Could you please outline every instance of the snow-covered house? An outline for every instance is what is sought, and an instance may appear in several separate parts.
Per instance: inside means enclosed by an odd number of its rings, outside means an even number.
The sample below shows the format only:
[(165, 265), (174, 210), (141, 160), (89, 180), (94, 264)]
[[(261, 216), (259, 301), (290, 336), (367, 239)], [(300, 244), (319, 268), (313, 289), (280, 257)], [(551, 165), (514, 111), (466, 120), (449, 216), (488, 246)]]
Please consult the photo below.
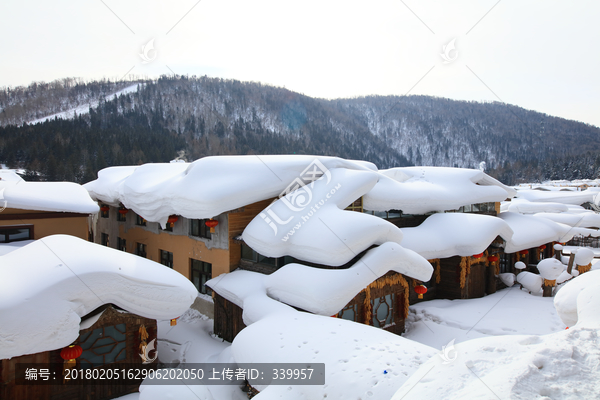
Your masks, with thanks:
[[(100, 202), (102, 212), (96, 226), (96, 242), (156, 260), (178, 271), (193, 281), (201, 293), (211, 294), (211, 286), (206, 281), (239, 268), (253, 273), (276, 274), (285, 266), (296, 263), (315, 269), (348, 269), (385, 242), (395, 242), (431, 261), (430, 267), (435, 273), (433, 279), (418, 279), (398, 271), (385, 271), (356, 290), (344, 305), (331, 314), (402, 333), (408, 303), (417, 299), (413, 288), (424, 282), (430, 289), (429, 297), (458, 298), (478, 297), (496, 290), (497, 267), (489, 265), (496, 252), (495, 242), (512, 237), (512, 232), (502, 220), (496, 218), (500, 202), (514, 195), (514, 191), (478, 170), (427, 167), (397, 168), (379, 171), (373, 164), (328, 157), (289, 156), (236, 156), (232, 157), (208, 157), (192, 163), (150, 164), (137, 167), (113, 167), (101, 171), (97, 180), (85, 185), (92, 197)], [(243, 327), (243, 309), (233, 297), (218, 290), (214, 295), (215, 331), (230, 341)], [(316, 195), (313, 187), (296, 190), (320, 176), (330, 185), (334, 181), (341, 187), (331, 186), (333, 200), (320, 208), (319, 203), (311, 204)], [(210, 315), (211, 299), (204, 297), (201, 309)], [(211, 234), (204, 224), (207, 220), (218, 223)], [(323, 226), (308, 229), (315, 224), (313, 214), (317, 214)], [(340, 224), (339, 218), (349, 221), (357, 220), (356, 225)], [(321, 240), (324, 230), (330, 230), (330, 240)], [(304, 175), (313, 172), (313, 179), (302, 182)], [(290, 194), (271, 204), (282, 192)]]
[(26, 182), (11, 170), (0, 170), (0, 243), (12, 243), (11, 247), (54, 234), (67, 234), (88, 240), (90, 232), (89, 216), (98, 213), (99, 209), (97, 205), (82, 186), (69, 182)]
[(176, 319), (193, 303), (197, 292), (191, 283), (180, 275), (154, 262), (91, 243), (69, 235), (53, 235), (35, 241), (0, 257), (0, 399), (30, 399), (112, 398), (137, 391), (141, 380), (112, 379), (104, 384), (92, 384), (93, 379), (63, 381), (63, 371), (75, 369), (82, 371), (107, 366), (113, 370), (133, 367), (156, 368), (151, 364), (157, 339), (156, 320)]

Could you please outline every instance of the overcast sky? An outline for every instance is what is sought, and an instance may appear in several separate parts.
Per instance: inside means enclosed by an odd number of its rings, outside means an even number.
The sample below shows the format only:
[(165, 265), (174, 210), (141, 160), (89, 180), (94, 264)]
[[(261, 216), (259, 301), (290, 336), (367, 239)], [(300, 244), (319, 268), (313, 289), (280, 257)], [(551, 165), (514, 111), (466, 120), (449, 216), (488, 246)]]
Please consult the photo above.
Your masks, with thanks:
[[(421, 94), (468, 100), (500, 101), (543, 112), (600, 126), (600, 53), (597, 46), (600, 35), (600, 1), (562, 0), (401, 0), (341, 1), (229, 0), (133, 1), (99, 0), (80, 1), (2, 0), (0, 7), (0, 86), (28, 85), (33, 81), (49, 81), (63, 77), (102, 78), (120, 78), (128, 74), (153, 77), (172, 73), (251, 80), (280, 86), (315, 97), (332, 98), (374, 94), (387, 95)], [(145, 64), (140, 52), (153, 39), (154, 51), (147, 47)], [(453, 39), (455, 50), (443, 50)]]

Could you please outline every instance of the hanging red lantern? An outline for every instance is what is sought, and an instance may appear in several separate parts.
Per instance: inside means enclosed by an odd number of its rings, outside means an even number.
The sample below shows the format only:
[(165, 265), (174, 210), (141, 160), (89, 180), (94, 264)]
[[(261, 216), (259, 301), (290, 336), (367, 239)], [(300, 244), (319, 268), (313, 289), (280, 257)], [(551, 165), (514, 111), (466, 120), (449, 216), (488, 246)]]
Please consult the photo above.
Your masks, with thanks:
[(83, 352), (82, 348), (78, 345), (69, 345), (71, 346), (62, 349), (60, 355), (64, 360), (70, 360), (68, 361), (74, 360), (80, 356), (81, 356), (82, 352)]
[(540, 250), (545, 250), (546, 249), (546, 245), (542, 245), (540, 246), (539, 247)]
[(473, 258), (478, 259), (483, 257), (485, 255), (482, 253), (478, 253), (480, 254), (476, 254), (472, 256)]
[(220, 223), (216, 220), (212, 219), (205, 221), (205, 225), (210, 228), (210, 232), (213, 233), (215, 232), (215, 230), (214, 228)]
[(129, 210), (127, 209), (119, 209), (119, 213), (122, 215), (126, 215), (127, 214)]
[(488, 257), (488, 262), (489, 260), (492, 264), (493, 263), (499, 260), (499, 257), (495, 255), (493, 255)]
[(178, 221), (178, 216), (174, 215), (172, 215), (168, 217), (168, 221), (166, 221), (170, 224), (172, 224)]
[(416, 285), (414, 289), (417, 294), (419, 299), (423, 299), (423, 296), (426, 292), (427, 294), (427, 287), (426, 287), (423, 285)]
[(109, 206), (103, 206), (99, 208), (101, 209), (100, 210), (103, 212), (108, 212), (109, 210)]
[(523, 256), (527, 255), (528, 254), (528, 250), (523, 250), (519, 252), (521, 253), (520, 254)]

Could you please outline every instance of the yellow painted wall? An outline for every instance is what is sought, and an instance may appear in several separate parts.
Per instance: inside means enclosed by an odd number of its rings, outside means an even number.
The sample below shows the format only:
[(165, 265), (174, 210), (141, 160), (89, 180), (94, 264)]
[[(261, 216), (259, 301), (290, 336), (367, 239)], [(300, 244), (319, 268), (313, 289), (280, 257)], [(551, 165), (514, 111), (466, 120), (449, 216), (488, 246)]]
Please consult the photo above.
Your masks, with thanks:
[[(65, 234), (75, 236), (85, 240), (88, 240), (88, 215), (82, 214), (78, 214), (78, 216), (72, 216), (68, 213), (49, 213), (37, 211), (14, 209), (5, 209), (0, 215), (2, 219), (0, 219), (0, 226), (23, 225), (34, 225), (34, 239), (39, 239), (50, 235), (59, 234)], [(27, 218), (22, 215), (17, 216), (17, 214), (29, 214), (45, 218)], [(12, 219), (10, 215), (14, 215), (16, 219)], [(3, 219), (8, 217), (9, 219)]]
[[(229, 255), (227, 250), (213, 248), (209, 250), (203, 242), (187, 236), (170, 234), (161, 231), (157, 234), (140, 227), (136, 227), (125, 230), (125, 226), (119, 225), (119, 237), (126, 239), (126, 247), (128, 252), (135, 253), (136, 242), (142, 243), (146, 245), (147, 258), (160, 263), (160, 250), (168, 251), (173, 253), (173, 269), (179, 272), (187, 278), (191, 278), (190, 269), (191, 271), (190, 259), (194, 259), (206, 262), (212, 264), (212, 273), (213, 277), (229, 271)], [(116, 243), (117, 238), (110, 239)]]

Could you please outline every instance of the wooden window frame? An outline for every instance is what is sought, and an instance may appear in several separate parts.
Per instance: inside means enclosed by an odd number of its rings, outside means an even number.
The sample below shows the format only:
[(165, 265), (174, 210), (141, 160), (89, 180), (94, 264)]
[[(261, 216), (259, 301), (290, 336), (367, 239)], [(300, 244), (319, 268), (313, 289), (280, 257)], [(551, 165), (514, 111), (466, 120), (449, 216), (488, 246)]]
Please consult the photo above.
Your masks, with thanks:
[[(204, 284), (205, 282), (212, 279), (212, 264), (199, 260), (190, 258), (190, 279), (197, 289), (199, 293), (210, 295), (212, 294), (212, 290)], [(198, 276), (198, 286), (194, 282), (195, 272), (197, 272)], [(211, 271), (204, 271), (205, 267), (209, 267), (207, 268)], [(204, 283), (202, 278), (204, 276), (205, 278)]]
[[(11, 243), (21, 241), (29, 240), (33, 240), (35, 236), (34, 235), (34, 225), (28, 224), (26, 225), (12, 225), (0, 226), (0, 238), (0, 243)], [(29, 231), (29, 237), (25, 239), (11, 240), (7, 240), (7, 237), (6, 239), (7, 234), (6, 233), (2, 233), (2, 231), (7, 231), (11, 229), (28, 229)]]

